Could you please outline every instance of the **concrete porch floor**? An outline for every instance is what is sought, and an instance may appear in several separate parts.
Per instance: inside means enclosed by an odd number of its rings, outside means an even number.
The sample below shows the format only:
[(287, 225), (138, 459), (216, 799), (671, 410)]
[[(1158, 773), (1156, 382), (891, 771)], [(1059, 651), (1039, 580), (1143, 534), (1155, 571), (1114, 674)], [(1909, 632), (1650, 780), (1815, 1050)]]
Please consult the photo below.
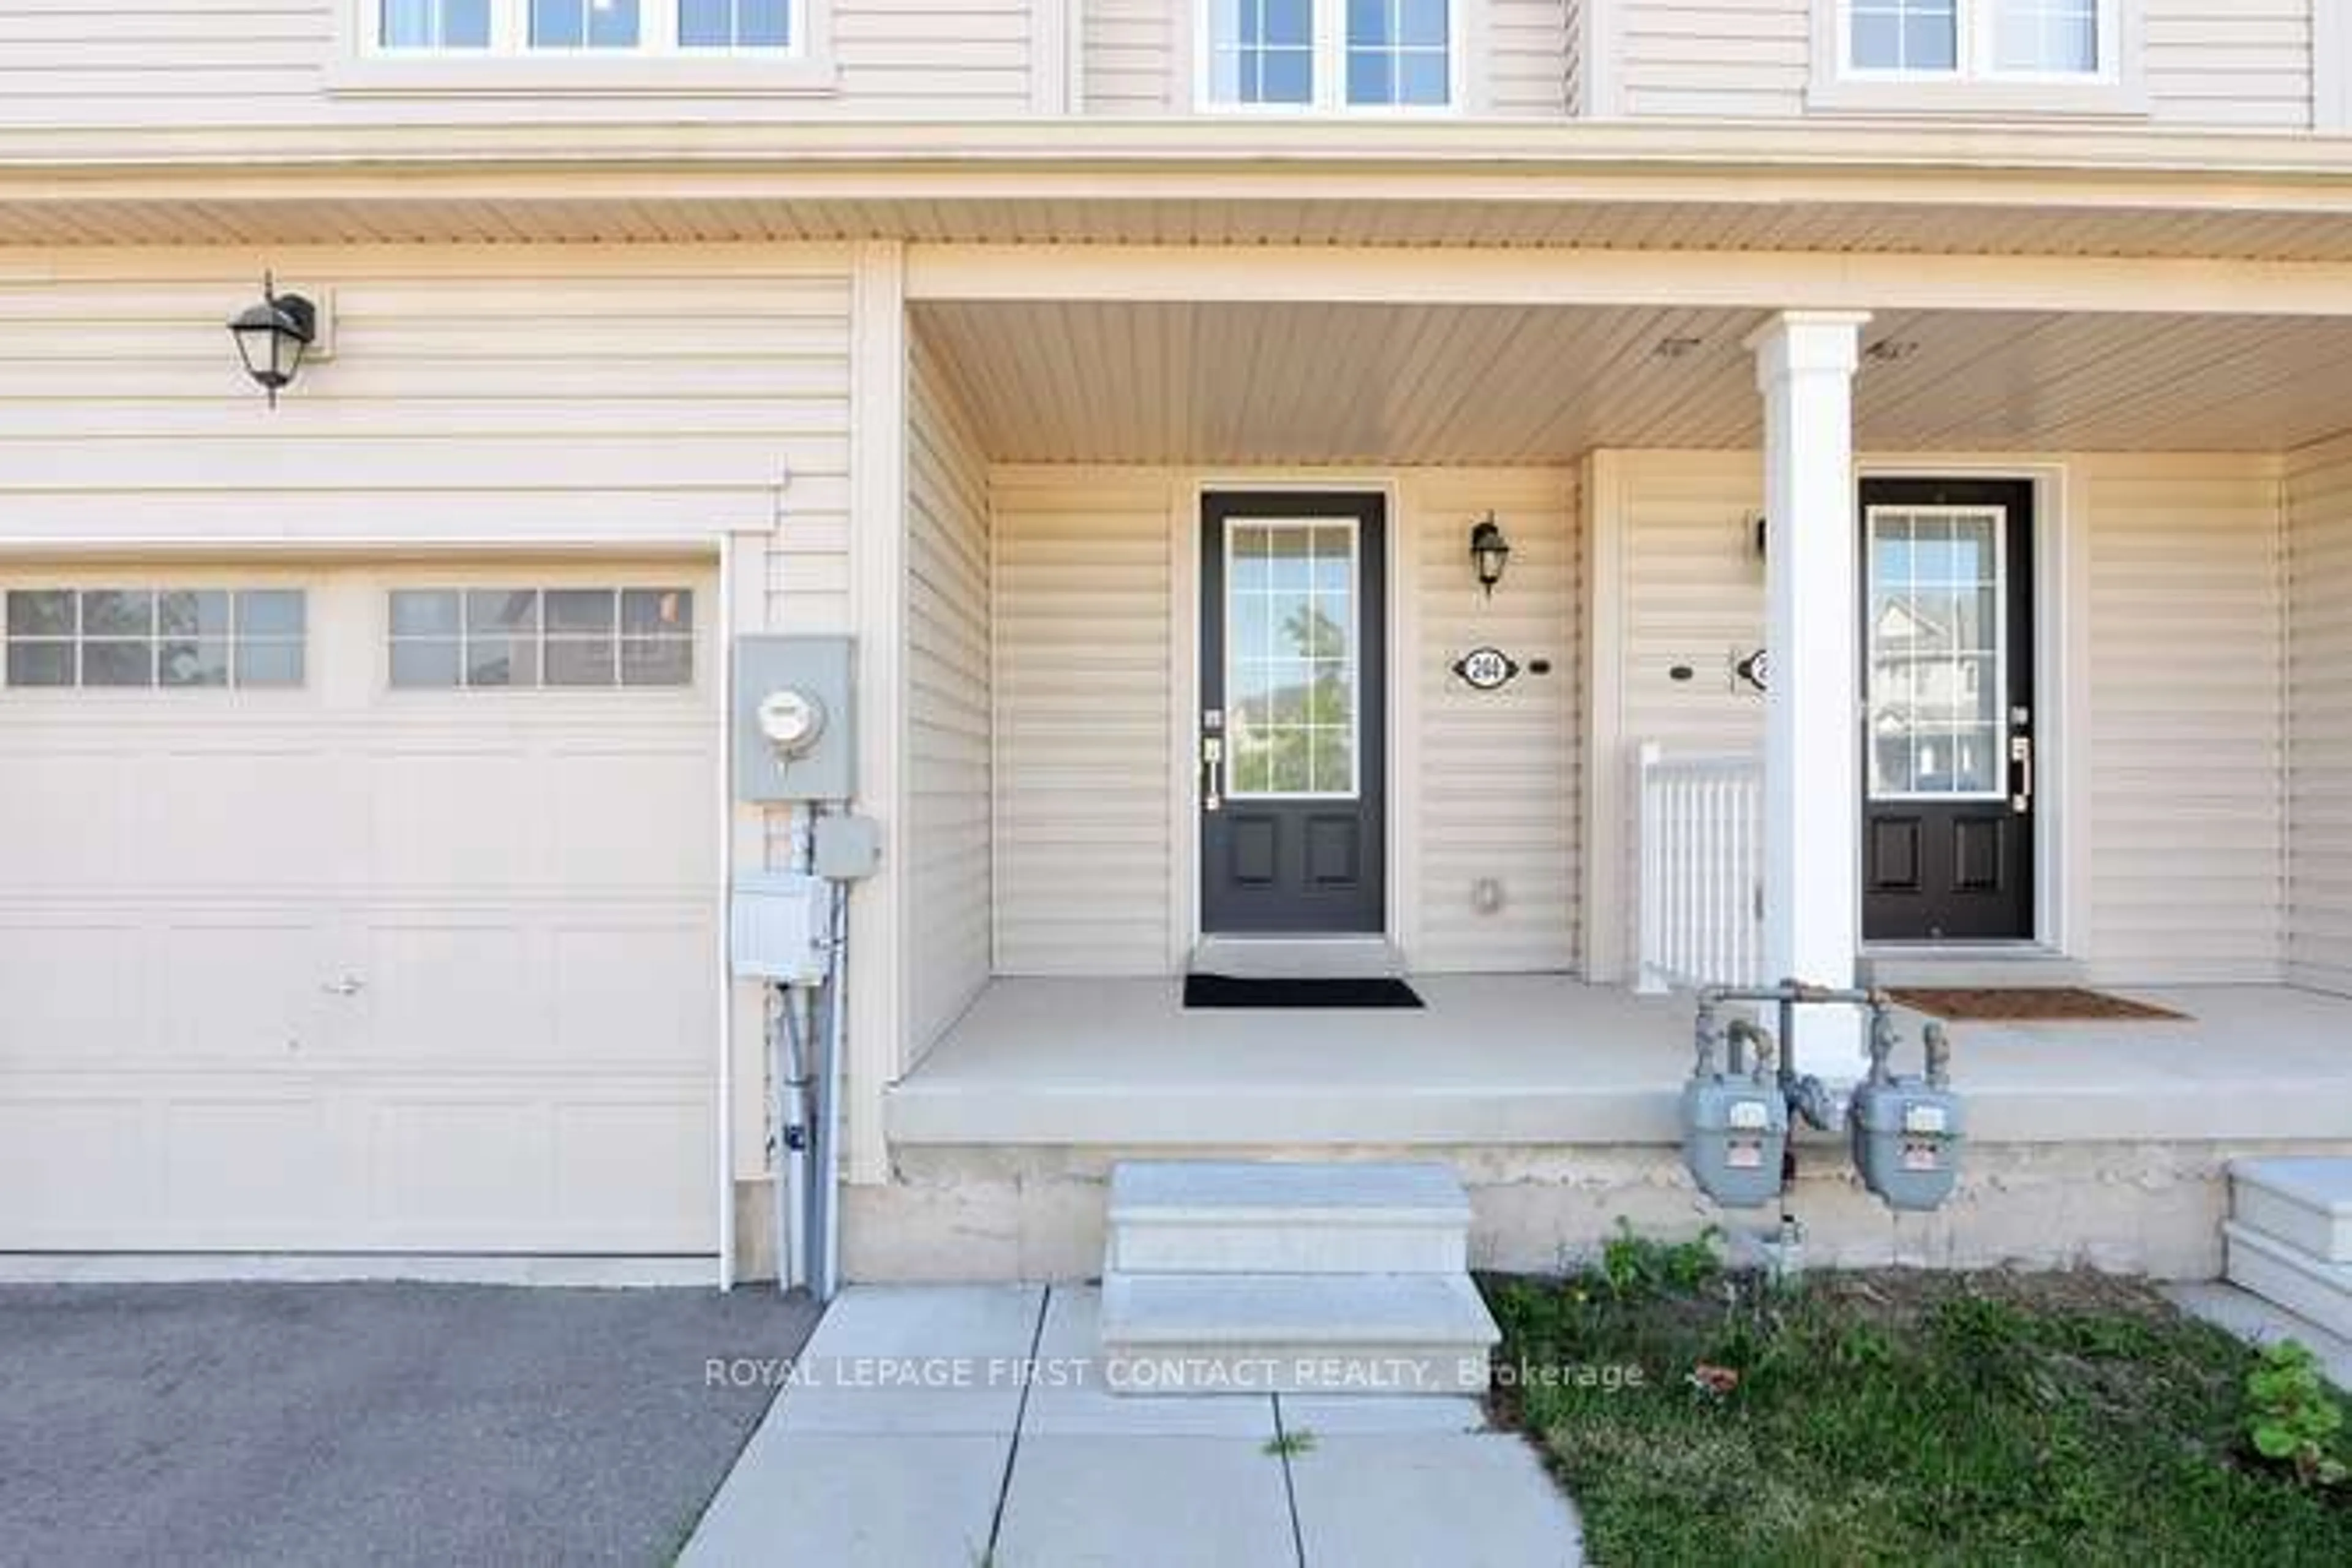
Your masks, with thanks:
[[(1689, 1064), (1690, 1003), (1686, 997), (1644, 998), (1559, 975), (1415, 975), (1423, 1011), (1185, 1011), (1174, 979), (998, 979), (888, 1097), (888, 1136), (907, 1144), (1219, 1145), (1675, 1143), (1677, 1095)], [(1984, 1143), (2352, 1139), (2352, 999), (2269, 985), (2108, 989), (2187, 1014), (2185, 1020), (1955, 1025), (1954, 1079), (1969, 1098), (1970, 1137)]]

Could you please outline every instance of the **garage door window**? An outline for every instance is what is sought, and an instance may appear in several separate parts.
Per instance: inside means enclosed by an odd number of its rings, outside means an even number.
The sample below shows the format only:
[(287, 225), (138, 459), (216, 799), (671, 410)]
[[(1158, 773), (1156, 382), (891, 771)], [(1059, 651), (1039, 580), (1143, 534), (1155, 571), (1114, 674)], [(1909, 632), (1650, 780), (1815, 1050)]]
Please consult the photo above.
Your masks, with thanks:
[(399, 589), (389, 595), (391, 685), (402, 689), (579, 689), (690, 686), (693, 677), (693, 595), (683, 587)]
[(305, 593), (289, 589), (163, 589), (142, 587), (58, 587), (7, 591), (5, 599), (5, 680), (10, 688), (248, 689), (299, 687), (304, 681), (307, 625)]

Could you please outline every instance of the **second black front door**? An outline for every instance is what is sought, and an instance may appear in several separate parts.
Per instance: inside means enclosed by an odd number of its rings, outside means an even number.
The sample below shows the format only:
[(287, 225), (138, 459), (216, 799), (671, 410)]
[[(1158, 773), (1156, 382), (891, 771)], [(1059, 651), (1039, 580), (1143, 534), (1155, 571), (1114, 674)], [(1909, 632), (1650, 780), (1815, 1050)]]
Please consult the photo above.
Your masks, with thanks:
[(2033, 489), (2022, 480), (1886, 479), (1862, 484), (1864, 691), (1864, 935), (1874, 942), (2023, 940), (2034, 936), (2033, 726), (2034, 722)]
[(1216, 492), (1204, 497), (1202, 512), (1201, 701), (1198, 738), (1202, 931), (1214, 933), (1377, 933), (1384, 928), (1384, 499), (1375, 493)]

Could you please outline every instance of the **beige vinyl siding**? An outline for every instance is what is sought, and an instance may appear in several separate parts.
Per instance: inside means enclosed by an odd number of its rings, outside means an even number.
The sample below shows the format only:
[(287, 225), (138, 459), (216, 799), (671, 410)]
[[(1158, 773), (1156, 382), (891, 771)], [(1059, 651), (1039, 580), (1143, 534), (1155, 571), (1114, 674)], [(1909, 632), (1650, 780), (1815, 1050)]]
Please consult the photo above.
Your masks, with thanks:
[(1150, 470), (997, 470), (992, 479), (995, 544), (995, 710), (996, 965), (1002, 973), (1160, 973), (1169, 968), (1174, 850), (1171, 842), (1171, 709), (1180, 684), (1169, 627), (1171, 586), (1171, 478)]
[(2078, 465), (2088, 536), (2088, 730), (2090, 868), (2088, 956), (2096, 977), (2114, 982), (2267, 981), (2280, 976), (2284, 918), (2284, 613), (2276, 466), (2265, 458), (2101, 458)]
[[(2042, 734), (2045, 808), (2057, 786), (2056, 751), (2068, 747), (2087, 774), (2086, 821), (2070, 825), (2089, 845), (2087, 885), (2072, 889), (2079, 924), (2068, 945), (2105, 983), (2262, 981), (2279, 976), (2284, 921), (2282, 601), (2274, 465), (2266, 458), (2106, 455), (2060, 458), (2071, 471), (2068, 527), (2085, 534), (2079, 553), (2086, 576), (2062, 605), (2049, 596), (2067, 590), (2043, 577), (2040, 614), (2070, 616), (2081, 639), (2085, 712), (2068, 735)], [(1616, 454), (1618, 538), (1616, 742), (1592, 764), (1631, 773), (1634, 749), (1645, 739), (1685, 752), (1745, 752), (1761, 745), (1763, 700), (1733, 689), (1727, 670), (1732, 652), (1763, 644), (1763, 563), (1752, 552), (1752, 520), (1760, 505), (1761, 464), (1757, 453), (1651, 452)], [(1623, 789), (1613, 848), (1623, 894), (1618, 910), (1595, 910), (1629, 944), (1633, 924), (1633, 788)], [(2038, 669), (2045, 706), (2063, 671)], [(1692, 679), (1674, 680), (1675, 666), (1690, 666)]]
[(1190, 109), (1193, 95), (1188, 78), (1190, 7), (1160, 0), (1083, 0), (1081, 50), (1084, 111), (1096, 114), (1156, 117)]
[(985, 984), (992, 970), (991, 861), (990, 534), (986, 463), (979, 449), (963, 393), (932, 347), (918, 333), (910, 341), (907, 637), (908, 796), (906, 896), (909, 999), (906, 1030), (908, 1065), (922, 1056)]
[[(1632, 781), (1638, 746), (1654, 741), (1674, 754), (1752, 754), (1763, 743), (1762, 698), (1733, 689), (1727, 671), (1731, 650), (1761, 647), (1764, 629), (1763, 563), (1752, 552), (1752, 521), (1761, 508), (1762, 457), (1756, 452), (1648, 451), (1618, 454), (1618, 489), (1601, 502), (1618, 508), (1616, 618), (1619, 672), (1614, 698), (1620, 717), (1618, 742), (1591, 763), (1622, 779), (1613, 847), (1620, 907), (1590, 911), (1589, 920), (1612, 921), (1619, 952), (1631, 955), (1637, 931), (1637, 788)], [(1678, 665), (1691, 668), (1694, 679), (1678, 682), (1670, 674)]]
[[(1418, 791), (1400, 803), (1417, 812), (1418, 847), (1404, 930), (1414, 965), (1430, 972), (1570, 970), (1580, 962), (1582, 710), (1582, 546), (1574, 474), (1568, 470), (1444, 470), (1417, 471), (1403, 485), (1399, 553), (1412, 552), (1405, 666), (1415, 702), (1400, 712), (1413, 727), (1400, 749), (1404, 766), (1418, 770)], [(1465, 552), (1469, 521), (1492, 509), (1512, 545), (1507, 576), (1490, 601), (1476, 586)], [(1550, 660), (1549, 675), (1527, 669), (1500, 692), (1475, 692), (1450, 673), (1460, 655), (1482, 645), (1501, 647), (1522, 665)], [(1489, 878), (1501, 886), (1503, 907), (1487, 914), (1475, 905), (1476, 884)]]
[(1809, 0), (1614, 0), (1618, 88), (1624, 113), (1640, 116), (1769, 117), (1803, 113), (1811, 62), (1811, 24)]
[(1494, 115), (1556, 119), (1570, 113), (1571, 42), (1577, 23), (1573, 0), (1484, 0), (1483, 33), (1476, 26), (1466, 31), (1470, 47), (1481, 55), (1471, 61), (1473, 81), (1484, 71), (1485, 95), (1479, 110)]
[(2205, 125), (2297, 128), (2312, 123), (2314, 62), (2313, 9), (2334, 0), (2148, 0), (2144, 34), (2144, 68), (2155, 119)]
[[(222, 323), (255, 298), (258, 281), (243, 258), (156, 262), (148, 276), (92, 253), (90, 280), (0, 284), (0, 510), (18, 540), (408, 542), (516, 539), (709, 542), (722, 531), (766, 538), (770, 619), (777, 628), (848, 630), (849, 296), (845, 253), (778, 251), (772, 266), (698, 275), (689, 262), (517, 250), (358, 254), (280, 273), (280, 286), (311, 292), (328, 304), (335, 354), (307, 368), (273, 411), (244, 375)], [(683, 297), (729, 325), (719, 333), (680, 332), (677, 314)]]
[[(1625, 112), (1637, 115), (1768, 118), (1805, 113), (1813, 48), (1812, 0), (1618, 0), (1619, 79)], [(2151, 120), (2197, 125), (2296, 127), (2311, 121), (2313, 64), (2310, 0), (2144, 0), (2140, 58)], [(1934, 113), (1934, 86), (1919, 89), (1918, 110)]]
[(2289, 648), (2288, 974), (2295, 982), (2352, 994), (2352, 441), (2337, 439), (2291, 456), (2286, 475)]
[[(131, 9), (100, 0), (14, 0), (0, 8), (0, 125), (249, 124), (352, 121), (572, 120), (766, 120), (840, 115), (890, 118), (1001, 118), (1031, 112), (1031, 0), (810, 0), (830, 7), (836, 89), (781, 98), (652, 90), (599, 95), (460, 93), (375, 98), (331, 92), (330, 74), (344, 47), (338, 10), (348, 0), (155, 0)], [(372, 0), (361, 0), (351, 26), (373, 26)], [(666, 61), (642, 61), (647, 79), (656, 82)]]

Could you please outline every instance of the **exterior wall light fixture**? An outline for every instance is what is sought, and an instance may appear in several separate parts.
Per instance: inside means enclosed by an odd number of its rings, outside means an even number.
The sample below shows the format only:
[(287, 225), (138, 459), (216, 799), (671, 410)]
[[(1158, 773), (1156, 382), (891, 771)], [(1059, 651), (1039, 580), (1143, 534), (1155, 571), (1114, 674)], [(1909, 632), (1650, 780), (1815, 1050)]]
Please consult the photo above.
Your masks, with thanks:
[(1491, 510), (1474, 524), (1469, 540), (1469, 551), (1478, 581), (1487, 597), (1491, 598), (1506, 570), (1512, 548)]
[(319, 315), (313, 301), (299, 294), (278, 294), (271, 278), (265, 273), (263, 300), (240, 312), (227, 323), (250, 378), (265, 391), (273, 407), (280, 390), (292, 384), (307, 353), (318, 339)]

